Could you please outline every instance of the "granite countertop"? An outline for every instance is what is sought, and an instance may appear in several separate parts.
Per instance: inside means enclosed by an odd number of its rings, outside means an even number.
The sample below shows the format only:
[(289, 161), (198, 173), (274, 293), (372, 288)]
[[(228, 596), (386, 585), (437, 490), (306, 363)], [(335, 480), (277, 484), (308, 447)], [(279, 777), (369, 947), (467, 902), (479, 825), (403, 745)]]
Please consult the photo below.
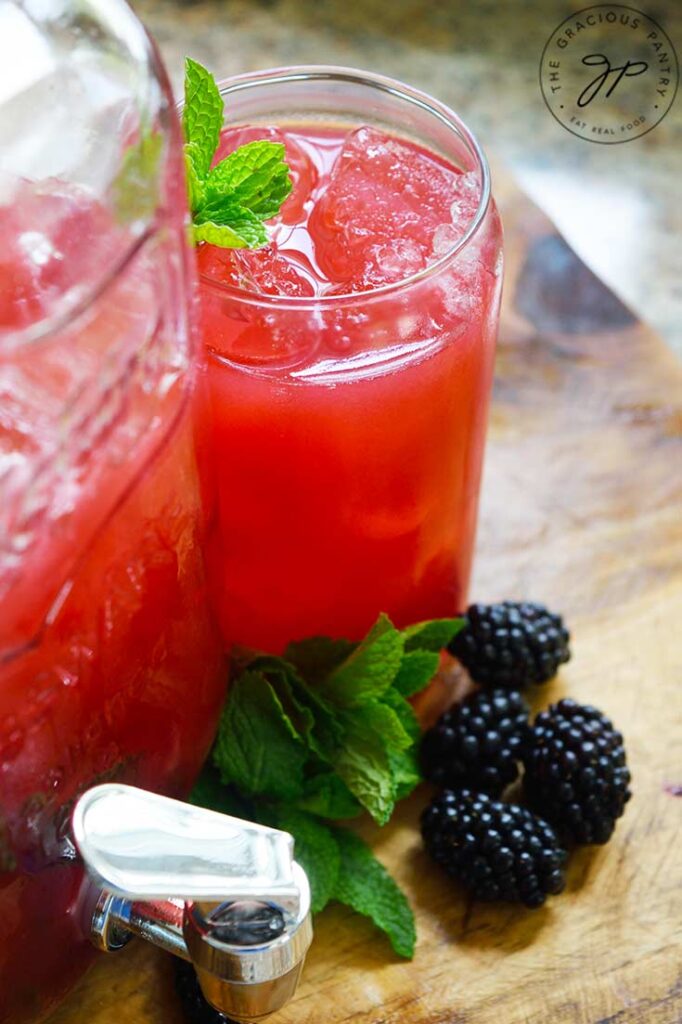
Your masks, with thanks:
[[(643, 320), (653, 326), (682, 355), (682, 99), (680, 95), (664, 120), (650, 133), (623, 145), (601, 147), (572, 136), (552, 118), (541, 97), (538, 81), (539, 59), (548, 36), (567, 15), (585, 5), (578, 0), (523, 0), (425, 3), (421, 0), (365, 0), (360, 4), (335, 0), (135, 0), (133, 5), (158, 40), (177, 90), (181, 81), (183, 57), (186, 53), (207, 64), (219, 77), (272, 66), (307, 63), (335, 63), (371, 69), (402, 79), (431, 93), (453, 107), (476, 132), (488, 153), (510, 165), (522, 186), (553, 219), (579, 254)], [(665, 29), (682, 55), (682, 6), (675, 0), (659, 0), (648, 11)]]

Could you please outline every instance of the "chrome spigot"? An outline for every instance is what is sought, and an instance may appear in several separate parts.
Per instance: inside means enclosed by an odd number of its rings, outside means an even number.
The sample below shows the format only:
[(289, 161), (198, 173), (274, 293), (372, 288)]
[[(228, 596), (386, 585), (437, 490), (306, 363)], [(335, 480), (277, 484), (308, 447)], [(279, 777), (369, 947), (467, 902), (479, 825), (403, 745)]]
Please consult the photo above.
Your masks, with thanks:
[(289, 834), (124, 785), (106, 784), (89, 789), (77, 802), (72, 819), (73, 838), (89, 875), (100, 891), (92, 916), (91, 937), (96, 947), (109, 952), (120, 948), (135, 934), (193, 963), (206, 999), (220, 1012), (239, 1021), (254, 1022), (282, 1007), (294, 994), (312, 936), (309, 883), (304, 871), (293, 859), (293, 839)]

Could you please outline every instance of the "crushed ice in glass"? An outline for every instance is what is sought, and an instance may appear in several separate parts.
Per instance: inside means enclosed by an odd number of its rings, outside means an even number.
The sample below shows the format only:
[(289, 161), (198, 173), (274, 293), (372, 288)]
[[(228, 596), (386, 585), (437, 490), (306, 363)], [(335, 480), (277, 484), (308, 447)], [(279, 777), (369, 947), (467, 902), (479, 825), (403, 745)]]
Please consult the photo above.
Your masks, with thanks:
[(294, 186), (278, 217), (269, 223), (270, 245), (258, 250), (222, 250), (206, 245), (199, 249), (199, 270), (204, 276), (255, 293), (298, 297), (366, 291), (406, 279), (440, 258), (462, 237), (477, 209), (481, 190), (475, 173), (458, 171), (430, 152), (367, 126), (350, 131), (345, 138), (325, 129), (283, 130), (272, 127), (251, 126), (225, 131), (216, 158), (220, 159), (238, 146), (260, 137), (284, 142)]

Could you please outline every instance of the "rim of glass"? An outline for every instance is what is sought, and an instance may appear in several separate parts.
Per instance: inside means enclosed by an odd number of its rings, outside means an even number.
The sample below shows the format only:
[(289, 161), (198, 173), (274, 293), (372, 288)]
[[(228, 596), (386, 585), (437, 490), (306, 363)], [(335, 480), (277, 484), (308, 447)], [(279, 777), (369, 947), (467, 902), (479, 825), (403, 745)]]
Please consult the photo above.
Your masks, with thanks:
[[(22, 345), (40, 341), (51, 335), (64, 330), (84, 316), (135, 259), (139, 252), (158, 230), (159, 209), (158, 205), (152, 217), (142, 230), (132, 235), (128, 243), (116, 256), (106, 270), (68, 303), (64, 309), (58, 309), (40, 320), (25, 327), (16, 329), (0, 329), (0, 357), (10, 354)], [(169, 114), (173, 113), (172, 95), (167, 73), (156, 46), (149, 34), (138, 22), (139, 29), (137, 43), (147, 73), (158, 81), (163, 95), (158, 112), (160, 126), (165, 134), (169, 131)], [(95, 9), (103, 4), (104, 0), (93, 0)]]
[[(435, 276), (467, 245), (478, 231), (486, 215), (491, 200), (491, 182), (489, 164), (481, 146), (474, 134), (452, 109), (427, 93), (387, 76), (359, 69), (333, 65), (295, 65), (261, 70), (233, 76), (217, 82), (222, 97), (260, 85), (310, 80), (334, 80), (372, 88), (408, 102), (432, 115), (461, 138), (475, 159), (481, 174), (481, 193), (476, 211), (463, 236), (435, 261), (419, 271), (397, 281), (364, 291), (314, 296), (283, 296), (252, 292), (227, 283), (223, 283), (200, 273), (198, 278), (202, 284), (222, 294), (230, 295), (249, 305), (283, 308), (311, 309), (324, 305), (344, 305), (386, 297)], [(182, 112), (183, 102), (178, 102), (178, 111)]]

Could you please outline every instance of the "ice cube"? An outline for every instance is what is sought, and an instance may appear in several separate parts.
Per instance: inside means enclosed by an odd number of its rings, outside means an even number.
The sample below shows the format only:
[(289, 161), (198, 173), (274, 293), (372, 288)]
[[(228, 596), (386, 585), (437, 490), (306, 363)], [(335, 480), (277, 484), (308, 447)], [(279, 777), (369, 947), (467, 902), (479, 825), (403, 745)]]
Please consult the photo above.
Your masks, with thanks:
[[(309, 221), (318, 266), (334, 284), (345, 283), (348, 291), (360, 291), (400, 280), (422, 269), (463, 234), (478, 202), (478, 184), (474, 175), (459, 172), (419, 146), (398, 140), (370, 127), (362, 127), (350, 133), (334, 165), (328, 185), (316, 203)], [(444, 228), (448, 231), (448, 245), (442, 250)]]
[(197, 253), (199, 271), (201, 275), (219, 284), (225, 284), (258, 294), (302, 297), (315, 295), (315, 287), (305, 267), (303, 254), (280, 250), (274, 242), (255, 250), (241, 249), (226, 249), (207, 244), (201, 245)]
[(199, 269), (203, 279), (200, 291), (202, 327), (204, 342), (209, 351), (242, 365), (279, 367), (298, 364), (318, 342), (317, 333), (311, 329), (308, 317), (286, 307), (270, 307), (264, 302), (253, 304), (231, 299), (227, 291), (207, 286), (206, 279), (217, 284), (227, 284), (243, 292), (258, 295), (307, 297), (315, 295), (315, 287), (296, 258), (305, 259), (301, 254), (280, 252), (274, 243), (257, 250), (224, 249), (206, 244), (199, 246), (197, 253)]
[(318, 175), (315, 166), (307, 155), (288, 134), (275, 127), (254, 125), (229, 128), (222, 132), (214, 160), (214, 164), (223, 159), (240, 146), (262, 139), (285, 144), (285, 158), (289, 166), (292, 180), (292, 190), (282, 207), (276, 221), (286, 224), (296, 224), (303, 221), (305, 204), (316, 184)]

